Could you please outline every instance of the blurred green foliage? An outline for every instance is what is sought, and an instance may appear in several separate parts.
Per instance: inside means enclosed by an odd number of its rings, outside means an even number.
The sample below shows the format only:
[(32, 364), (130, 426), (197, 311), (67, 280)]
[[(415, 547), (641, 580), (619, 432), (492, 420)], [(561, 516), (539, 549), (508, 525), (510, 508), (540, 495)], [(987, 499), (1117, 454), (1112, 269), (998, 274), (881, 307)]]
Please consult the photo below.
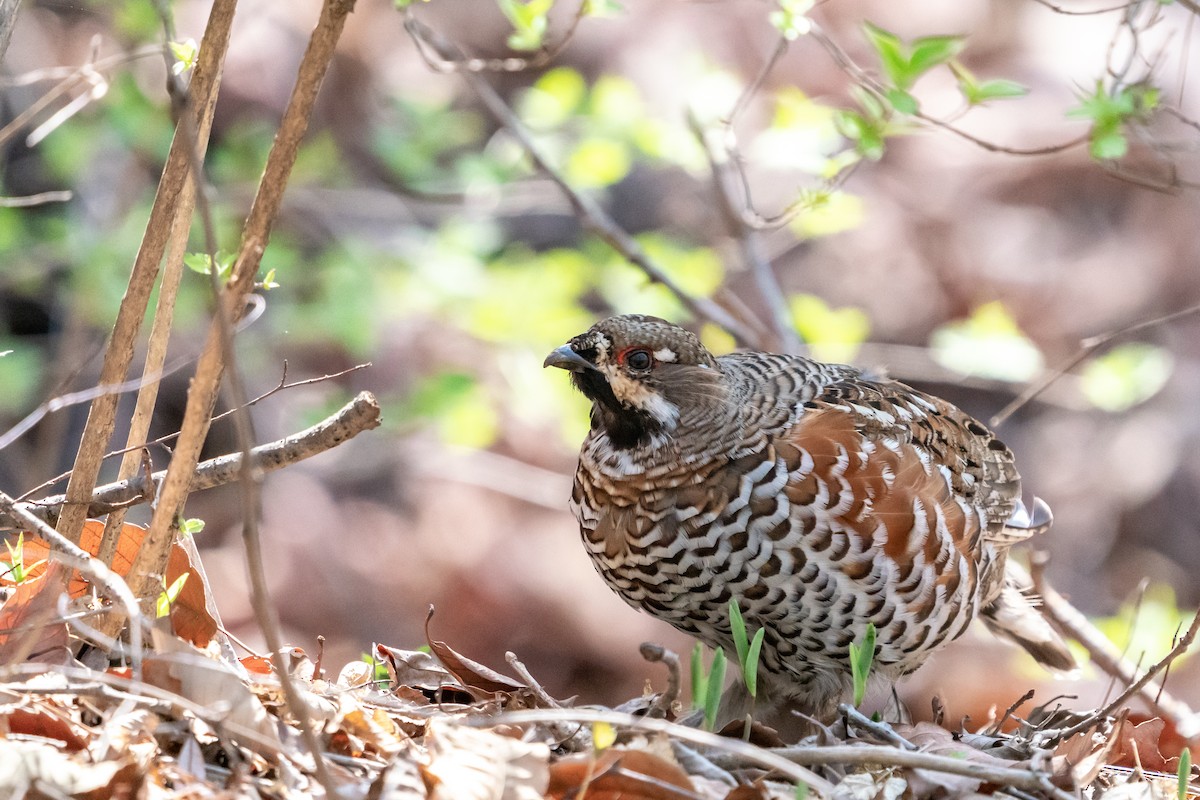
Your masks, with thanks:
[[(353, 359), (370, 359), (399, 319), (435, 317), (493, 353), (494, 360), (428, 366), (389, 399), (389, 425), (426, 424), (457, 445), (488, 446), (501, 434), (506, 417), (538, 424), (558, 418), (568, 440), (581, 438), (586, 424), (582, 401), (566, 382), (539, 369), (546, 350), (587, 328), (601, 311), (648, 313), (689, 322), (686, 306), (591, 234), (570, 232), (552, 244), (532, 244), (511, 228), (511, 219), (496, 211), (508, 190), (535, 173), (514, 137), (452, 95), (414, 92), (387, 99), (362, 132), (381, 190), (442, 204), (420, 220), (397, 221), (386, 236), (344, 236), (309, 228), (305, 219), (280, 219), (263, 260), (265, 283), (280, 282), (262, 326), (299, 348), (334, 343)], [(103, 169), (117, 160), (141, 176), (100, 219), (81, 225), (78, 205), (36, 210), (0, 209), (0, 251), (8, 254), (6, 286), (36, 293), (48, 263), (63, 264), (79, 318), (103, 331), (110, 325), (143, 230), (156, 180), (173, 133), (161, 87), (132, 68), (115, 72), (107, 96), (50, 134), (37, 151), (49, 175), (66, 187), (106, 178)], [(980, 80), (957, 60), (967, 41), (962, 35), (903, 38), (867, 22), (862, 28), (878, 62), (879, 84), (849, 84), (852, 106), (816, 100), (794, 85), (759, 90), (769, 104), (769, 120), (739, 132), (740, 150), (714, 154), (798, 181), (785, 229), (798, 240), (843, 233), (864, 223), (868, 211), (839, 181), (861, 162), (882, 159), (888, 138), (908, 132), (919, 107), (910, 90), (931, 70), (949, 67), (968, 107), (1026, 93), (1026, 88), (1005, 79)], [(635, 174), (692, 178), (697, 192), (709, 192), (709, 159), (688, 118), (717, 152), (741, 124), (729, 118), (746, 87), (745, 80), (698, 53), (673, 67), (686, 86), (687, 107), (664, 109), (623, 75), (603, 73), (590, 78), (572, 67), (552, 66), (512, 91), (515, 112), (571, 186), (601, 198)], [(1042, 356), (999, 303), (990, 303), (933, 333), (934, 357), (959, 372), (1011, 381), (1027, 380), (1042, 368)], [(244, 201), (271, 148), (274, 123), (244, 115), (220, 125), (207, 159), (219, 243), (226, 251), (237, 247)], [(1083, 390), (1096, 406), (1116, 412), (1142, 401), (1160, 389), (1170, 371), (1169, 356), (1147, 345), (1129, 345), (1089, 362), (1083, 372)], [(662, 230), (653, 219), (635, 238), (651, 259), (692, 295), (710, 297), (726, 286), (727, 268), (708, 231)], [(871, 330), (866, 314), (856, 308), (835, 308), (803, 291), (786, 298), (797, 331), (818, 358), (850, 362)], [(1156, 90), (1142, 85), (1110, 89), (1100, 82), (1073, 114), (1091, 121), (1093, 156), (1112, 159), (1123, 153), (1125, 129), (1157, 107)], [(333, 129), (314, 128), (300, 151), (288, 191), (360, 189), (364, 180)], [(496, 0), (512, 29), (507, 45), (529, 52), (546, 49), (552, 0)], [(34, 402), (43, 363), (18, 345), (0, 363), (4, 410), (14, 413)], [(129, 1), (109, 10), (116, 33), (131, 43), (157, 41), (162, 26), (151, 4)], [(762, 16), (787, 41), (810, 33), (812, 0), (777, 0)], [(210, 300), (205, 276), (186, 275), (177, 311), (180, 326), (203, 325)], [(180, 73), (196, 62), (196, 42), (185, 39), (169, 45)], [(701, 338), (715, 352), (728, 352), (735, 344), (726, 332), (704, 323)], [(201, 237), (194, 235), (189, 266), (203, 273), (209, 267)], [(611, 0), (592, 0), (584, 15), (619, 15), (622, 7)]]
[(1000, 302), (991, 302), (978, 306), (968, 318), (949, 323), (935, 331), (931, 337), (931, 345), (934, 359), (943, 366), (962, 374), (1011, 381), (1028, 381), (1038, 374), (1043, 366), (1043, 357), (1035, 344), (1022, 333), (1013, 317)]

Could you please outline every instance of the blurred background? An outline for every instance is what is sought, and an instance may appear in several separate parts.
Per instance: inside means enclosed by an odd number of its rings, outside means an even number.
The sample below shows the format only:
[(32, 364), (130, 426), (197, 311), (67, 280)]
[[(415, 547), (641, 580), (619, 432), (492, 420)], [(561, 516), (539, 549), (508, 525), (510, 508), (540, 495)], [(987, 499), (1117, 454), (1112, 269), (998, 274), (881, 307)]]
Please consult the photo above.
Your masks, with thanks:
[[(907, 90), (925, 115), (953, 126), (881, 120), (853, 74), (810, 34), (795, 38), (728, 126), (722, 124), (775, 51), (797, 3), (622, 1), (574, 24), (575, 3), (551, 9), (544, 44), (562, 49), (541, 67), (485, 75), (569, 183), (601, 204), (688, 292), (711, 297), (754, 327), (770, 313), (715, 184), (697, 126), (712, 150), (739, 164), (756, 215), (789, 219), (753, 235), (775, 272), (791, 320), (816, 356), (882, 370), (989, 419), (1035, 378), (1079, 352), (1082, 340), (1200, 302), (1200, 196), (1197, 192), (1198, 38), (1187, 8), (1149, 3), (1113, 13), (1077, 14), (1036, 2), (825, 2), (809, 14), (844, 56), (874, 76), (890, 76), (880, 59), (892, 40), (863, 30), (868, 20), (906, 47), (919, 36), (965, 35), (956, 72), (943, 64), (918, 75)], [(264, 530), (270, 586), (290, 640), (312, 653), (324, 634), (326, 667), (334, 671), (378, 643), (416, 648), (430, 603), (435, 637), (498, 669), (513, 650), (554, 695), (615, 705), (662, 681), (662, 668), (641, 663), (636, 645), (651, 639), (688, 652), (688, 640), (617, 601), (591, 569), (565, 504), (587, 410), (561, 373), (540, 368), (546, 353), (610, 312), (648, 312), (691, 325), (716, 352), (734, 343), (588, 232), (564, 197), (458, 76), (426, 65), (392, 2), (360, 0), (345, 31), (263, 264), (275, 274), (264, 315), (237, 340), (251, 395), (280, 382), (326, 375), (369, 361), (371, 368), (274, 395), (252, 411), (259, 441), (272, 441), (319, 420), (364, 388), (378, 394), (385, 427), (266, 479)], [(33, 109), (32, 119), (0, 134), (3, 196), (70, 190), (70, 201), (0, 209), (0, 352), (0, 420), (6, 429), (46, 399), (91, 385), (137, 248), (171, 134), (160, 26), (150, 2), (25, 2), (0, 72), (0, 121)], [(1055, 509), (1055, 528), (1036, 545), (1050, 552), (1049, 580), (1121, 643), (1153, 660), (1200, 600), (1200, 316), (1189, 316), (1116, 338), (999, 427), (1017, 454), (1027, 486)], [(317, 8), (316, 3), (242, 0), (225, 70), (207, 168), (222, 249), (233, 250)], [(1087, 669), (1078, 682), (1051, 684), (1027, 657), (977, 632), (940, 654), (903, 689), (918, 717), (940, 692), (951, 720), (1005, 706), (1031, 686), (1080, 694), (1079, 706), (1098, 703), (1108, 682)], [(226, 626), (259, 643), (248, 602), (236, 487), (193, 495), (187, 513), (208, 523), (198, 539)], [(479, 59), (517, 57), (538, 24), (515, 25), (513, 0), (435, 0), (412, 7), (417, 19)], [(0, 482), (17, 495), (69, 468), (87, 410), (82, 406), (52, 414), (0, 455)], [(195, 353), (206, 325), (206, 276), (188, 273), (174, 355)], [(155, 435), (178, 430), (188, 369), (167, 377)], [(208, 4), (181, 0), (173, 5), (179, 43), (201, 40)], [(1195, 665), (1184, 661), (1169, 686), (1200, 703)], [(235, 449), (230, 429), (216, 426), (206, 456)], [(72, 74), (79, 76), (40, 112), (34, 105)], [(996, 93), (971, 106), (963, 88), (984, 85)], [(740, 177), (727, 171), (735, 204), (744, 204)], [(1145, 591), (1136, 625), (1129, 607)]]

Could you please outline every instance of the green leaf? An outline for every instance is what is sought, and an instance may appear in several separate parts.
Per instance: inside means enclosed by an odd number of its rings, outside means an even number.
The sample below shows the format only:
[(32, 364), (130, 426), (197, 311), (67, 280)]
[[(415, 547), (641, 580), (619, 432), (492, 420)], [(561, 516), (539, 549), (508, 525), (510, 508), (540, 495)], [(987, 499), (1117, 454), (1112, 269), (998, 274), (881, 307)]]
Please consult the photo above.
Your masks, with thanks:
[(795, 786), (795, 800), (808, 800), (810, 789), (809, 785), (805, 783), (797, 783)]
[(992, 79), (979, 84), (972, 95), (967, 97), (969, 103), (976, 105), (995, 99), (1015, 98), (1024, 96), (1029, 93), (1029, 89), (1020, 83), (1005, 79)]
[(690, 665), (693, 706), (702, 709), (707, 698), (708, 674), (704, 667), (703, 658), (704, 646), (697, 641), (692, 651)]
[(194, 68), (198, 55), (198, 45), (194, 39), (188, 39), (182, 42), (169, 42), (168, 47), (175, 61), (172, 67), (173, 74), (179, 75)]
[(736, 598), (729, 600), (729, 606), (731, 630), (739, 665), (745, 667), (749, 648), (749, 640), (743, 616)]
[(789, 297), (788, 302), (795, 328), (816, 357), (822, 360), (838, 362), (851, 360), (869, 333), (869, 320), (862, 310), (852, 307), (832, 308), (816, 295), (798, 294)]
[(553, 5), (554, 0), (497, 0), (499, 7), (514, 28), (514, 32), (507, 38), (507, 43), (510, 48), (520, 51), (530, 51), (540, 49), (543, 45), (548, 26), (548, 14)]
[(584, 0), (583, 13), (586, 16), (605, 17), (611, 17), (623, 14), (625, 10), (623, 6), (616, 0)]
[(863, 26), (868, 42), (874, 49), (880, 60), (881, 66), (893, 85), (900, 88), (907, 88), (909, 73), (909, 55), (904, 44), (898, 36), (870, 22), (864, 22)]
[(912, 44), (908, 67), (914, 81), (926, 72), (935, 67), (947, 63), (961, 52), (965, 43), (964, 37), (952, 35), (938, 35), (918, 38)]
[(205, 525), (205, 520), (197, 518), (190, 518), (182, 521), (179, 527), (180, 533), (186, 536), (193, 536), (203, 532)]
[(1177, 800), (1188, 800), (1189, 794), (1189, 785), (1191, 773), (1191, 755), (1189, 747), (1184, 746), (1180, 753), (1177, 771)]
[(1114, 160), (1122, 158), (1128, 152), (1128, 140), (1120, 130), (1115, 129), (1111, 130), (1103, 129), (1097, 126), (1090, 137), (1089, 153), (1097, 160)]
[(1081, 389), (1089, 401), (1096, 407), (1109, 412), (1120, 412), (1142, 403), (1162, 389), (1173, 371), (1173, 359), (1165, 349), (1150, 344), (1134, 342), (1117, 346), (1108, 352), (1087, 362), (1081, 373)]
[(919, 106), (915, 97), (908, 92), (900, 89), (889, 89), (885, 94), (889, 102), (895, 110), (903, 114), (912, 115), (917, 113)]
[(546, 72), (521, 97), (518, 108), (521, 118), (532, 127), (543, 130), (558, 127), (571, 118), (578, 110), (587, 94), (587, 84), (579, 72), (569, 67), (557, 67)]
[(590, 137), (581, 141), (567, 159), (564, 169), (565, 176), (570, 183), (581, 188), (602, 188), (616, 183), (627, 175), (632, 165), (632, 158), (629, 147), (625, 143), (605, 137)]
[(876, 631), (874, 624), (869, 622), (861, 645), (856, 642), (852, 642), (849, 647), (850, 662), (854, 692), (854, 703), (856, 707), (862, 705), (875, 655)]
[(723, 649), (717, 649), (714, 654), (711, 670), (707, 682), (704, 708), (705, 726), (707, 730), (714, 730), (721, 697), (723, 691), (727, 662)]
[(882, 158), (884, 151), (884, 137), (882, 131), (882, 127), (855, 111), (841, 110), (835, 120), (839, 131), (848, 139), (854, 142), (855, 150), (865, 158), (872, 161), (877, 161)]
[(172, 604), (176, 601), (190, 574), (185, 572), (178, 577), (169, 587), (166, 587), (164, 582), (164, 591), (160, 593), (156, 601), (156, 618), (161, 618), (169, 616)]
[(743, 670), (743, 675), (747, 690), (753, 699), (757, 697), (757, 681), (758, 669), (766, 628), (762, 627), (757, 630), (751, 642)]

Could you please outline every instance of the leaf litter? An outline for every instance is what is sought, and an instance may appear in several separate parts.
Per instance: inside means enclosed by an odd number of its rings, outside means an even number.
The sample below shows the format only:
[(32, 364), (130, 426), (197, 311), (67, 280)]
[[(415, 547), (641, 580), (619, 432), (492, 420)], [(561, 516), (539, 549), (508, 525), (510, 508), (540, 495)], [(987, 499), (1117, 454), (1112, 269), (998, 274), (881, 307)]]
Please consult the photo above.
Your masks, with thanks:
[[(301, 798), (325, 795), (278, 680), (279, 663), (286, 662), (341, 796), (374, 800), (777, 800), (826, 796), (835, 800), (898, 800), (1006, 795), (1017, 798), (1135, 800), (1200, 797), (1178, 774), (1179, 762), (1161, 755), (1164, 721), (1102, 718), (1064, 739), (1049, 734), (1082, 720), (1050, 702), (1013, 721), (1010, 731), (948, 729), (936, 723), (880, 723), (844, 707), (838, 720), (798, 743), (785, 746), (770, 728), (733, 723), (719, 734), (698, 730), (674, 698), (648, 694), (611, 711), (551, 698), (513, 656), (508, 663), (516, 678), (473, 660), (433, 636), (426, 619), (427, 649), (410, 650), (377, 643), (368, 659), (344, 665), (334, 679), (299, 647), (280, 660), (251, 655), (236, 659), (208, 604), (203, 579), (182, 550), (173, 560), (165, 585), (188, 573), (183, 590), (152, 628), (140, 672), (78, 659), (77, 620), (105, 612), (86, 577), (51, 558), (47, 543), (26, 536), (21, 544), (24, 575), (0, 578), (5, 597), (0, 618), (0, 797), (155, 798)], [(127, 570), (144, 531), (127, 523), (122, 530), (114, 571)], [(96, 553), (103, 524), (90, 520), (81, 546)], [(670, 686), (679, 687), (678, 658), (670, 657)]]

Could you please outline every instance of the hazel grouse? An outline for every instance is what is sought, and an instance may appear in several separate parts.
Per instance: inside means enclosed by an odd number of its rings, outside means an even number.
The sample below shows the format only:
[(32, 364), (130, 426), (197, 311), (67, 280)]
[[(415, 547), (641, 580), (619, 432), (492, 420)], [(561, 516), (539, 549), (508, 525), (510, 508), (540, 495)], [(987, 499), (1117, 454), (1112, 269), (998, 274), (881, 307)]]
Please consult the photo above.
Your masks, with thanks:
[(1020, 500), (1020, 482), (1012, 452), (983, 425), (949, 403), (896, 382), (869, 378), (855, 368), (788, 355), (746, 351), (715, 358), (692, 333), (656, 317), (629, 315), (606, 319), (551, 353), (544, 364), (569, 370), (574, 384), (592, 401), (591, 430), (583, 444), (571, 500), (588, 551), (600, 575), (626, 602), (708, 643), (732, 652), (729, 600), (736, 600), (751, 631), (766, 628), (760, 663), (760, 696), (824, 717), (850, 692), (849, 644), (863, 638), (868, 622), (878, 631), (873, 673), (891, 681), (916, 669), (937, 649), (960, 635), (977, 615), (993, 631), (1022, 645), (1040, 662), (1059, 671), (1074, 666), (1070, 654), (1027, 595), (1018, 567), (1005, 563), (1008, 548), (1049, 524), (1048, 508), (1038, 505), (1032, 520)]

